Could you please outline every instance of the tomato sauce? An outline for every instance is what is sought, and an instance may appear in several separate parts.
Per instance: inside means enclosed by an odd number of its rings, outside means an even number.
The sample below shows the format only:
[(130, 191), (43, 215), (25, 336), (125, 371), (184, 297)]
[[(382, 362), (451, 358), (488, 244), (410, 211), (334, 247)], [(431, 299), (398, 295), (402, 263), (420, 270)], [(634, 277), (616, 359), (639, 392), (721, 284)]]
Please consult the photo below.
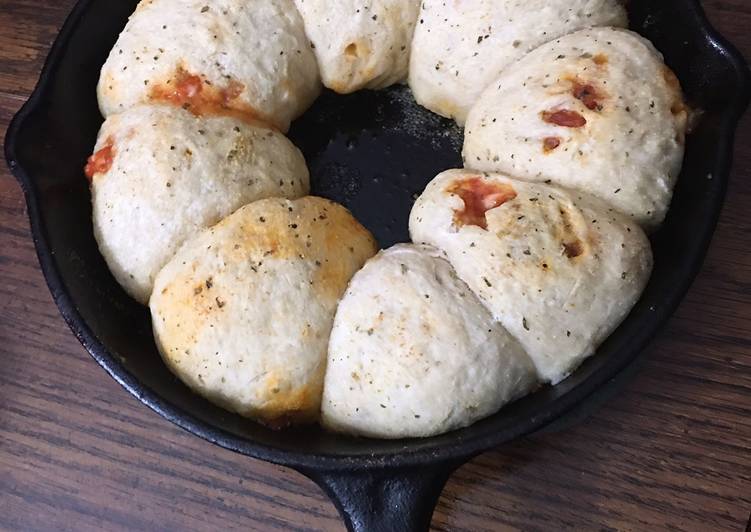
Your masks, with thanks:
[(231, 80), (226, 88), (221, 90), (220, 93), (222, 97), (222, 101), (227, 105), (230, 105), (232, 101), (238, 98), (242, 93), (245, 89), (245, 86), (241, 83), (235, 80)]
[(169, 83), (157, 85), (152, 88), (149, 95), (153, 99), (179, 106), (190, 108), (197, 106), (200, 102), (204, 84), (199, 76), (193, 75), (179, 68), (174, 79)]
[(601, 97), (596, 88), (589, 84), (583, 84), (579, 82), (574, 83), (573, 93), (574, 97), (582, 102), (589, 110), (601, 110), (602, 106), (599, 101), (598, 101)]
[(91, 182), (96, 174), (105, 173), (111, 169), (115, 155), (114, 142), (111, 137), (107, 139), (105, 146), (89, 157), (86, 165), (84, 169), (85, 174), (89, 181)]
[(551, 152), (552, 151), (559, 147), (561, 143), (561, 139), (557, 137), (547, 137), (543, 139), (543, 149), (545, 153)]
[(452, 184), (446, 191), (459, 196), (464, 202), (463, 209), (455, 211), (454, 221), (458, 225), (472, 225), (487, 229), (486, 212), (514, 199), (517, 195), (515, 191), (510, 185), (502, 183), (490, 183), (483, 181), (480, 177), (476, 176), (463, 179)]
[(199, 76), (188, 72), (182, 69), (178, 69), (171, 83), (156, 85), (151, 89), (149, 96), (152, 100), (160, 101), (184, 108), (197, 116), (231, 116), (245, 121), (252, 122), (264, 121), (248, 104), (238, 100), (245, 90), (245, 85), (235, 80), (229, 80), (227, 86), (223, 88), (217, 88), (206, 82)]
[(564, 127), (575, 128), (583, 127), (587, 122), (585, 118), (580, 114), (578, 112), (564, 109), (560, 110), (554, 111), (543, 111), (542, 118), (545, 122)]

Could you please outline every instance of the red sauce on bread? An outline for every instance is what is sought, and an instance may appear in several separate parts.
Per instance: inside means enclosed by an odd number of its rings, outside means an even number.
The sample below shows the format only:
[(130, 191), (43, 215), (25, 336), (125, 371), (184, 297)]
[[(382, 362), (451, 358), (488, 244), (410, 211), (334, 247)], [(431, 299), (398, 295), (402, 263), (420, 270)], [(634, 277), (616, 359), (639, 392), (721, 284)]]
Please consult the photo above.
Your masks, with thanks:
[(576, 128), (583, 127), (587, 122), (585, 118), (582, 115), (575, 111), (563, 109), (562, 110), (552, 111), (543, 111), (542, 116), (543, 121), (563, 127)]
[(543, 152), (548, 153), (559, 147), (561, 143), (561, 139), (557, 137), (547, 137), (543, 139)]
[(464, 203), (463, 209), (455, 211), (454, 220), (457, 225), (472, 225), (487, 229), (486, 212), (514, 199), (517, 195), (512, 186), (504, 183), (485, 182), (478, 175), (455, 182), (448, 188), (447, 192), (458, 195)]
[(105, 146), (89, 157), (84, 170), (86, 177), (91, 181), (96, 174), (108, 172), (111, 168), (114, 160), (115, 152), (113, 139), (111, 137), (106, 140)]
[(184, 108), (197, 116), (229, 116), (249, 122), (266, 122), (253, 108), (246, 103), (238, 100), (245, 90), (245, 85), (235, 80), (229, 80), (227, 86), (222, 88), (217, 88), (197, 75), (188, 72), (180, 68), (169, 82), (153, 86), (148, 96), (153, 100), (159, 101)]
[(599, 101), (598, 101), (601, 97), (597, 89), (590, 84), (583, 84), (579, 82), (574, 82), (573, 93), (574, 97), (582, 102), (589, 110), (601, 110), (602, 106)]
[(182, 106), (186, 104), (192, 106), (200, 100), (200, 96), (203, 90), (203, 83), (200, 77), (195, 75), (191, 75), (182, 71), (174, 83), (172, 92), (167, 91), (164, 95), (164, 99), (168, 100), (177, 105)]
[(245, 86), (241, 83), (235, 80), (230, 80), (230, 81), (225, 89), (219, 90), (225, 104), (227, 105), (231, 104), (231, 102), (239, 97), (245, 89)]

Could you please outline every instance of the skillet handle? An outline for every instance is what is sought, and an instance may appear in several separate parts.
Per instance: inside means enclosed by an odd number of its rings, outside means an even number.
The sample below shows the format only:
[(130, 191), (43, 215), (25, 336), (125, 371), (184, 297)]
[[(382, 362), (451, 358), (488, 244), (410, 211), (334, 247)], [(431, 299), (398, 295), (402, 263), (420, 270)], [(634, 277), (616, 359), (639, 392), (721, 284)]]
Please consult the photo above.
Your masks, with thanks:
[(367, 468), (344, 471), (328, 471), (305, 469), (298, 470), (316, 482), (333, 501), (344, 520), (348, 531), (353, 532), (424, 532), (429, 530), (433, 512), (448, 478), (465, 460), (455, 462), (427, 465), (422, 467), (373, 469)]

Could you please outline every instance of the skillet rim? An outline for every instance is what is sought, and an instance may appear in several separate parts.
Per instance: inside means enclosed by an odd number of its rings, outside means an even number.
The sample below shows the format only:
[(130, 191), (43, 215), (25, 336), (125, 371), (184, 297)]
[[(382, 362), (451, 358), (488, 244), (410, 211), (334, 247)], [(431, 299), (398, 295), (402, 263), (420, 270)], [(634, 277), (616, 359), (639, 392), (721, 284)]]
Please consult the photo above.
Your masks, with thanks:
[[(211, 426), (143, 386), (136, 377), (129, 373), (96, 337), (75, 307), (58, 271), (44, 230), (34, 181), (19, 163), (16, 154), (19, 135), (28, 118), (39, 110), (70, 39), (86, 11), (94, 0), (78, 0), (65, 22), (49, 53), (34, 91), (9, 124), (4, 146), (6, 162), (24, 191), (32, 235), (40, 264), (54, 300), (67, 324), (81, 344), (108, 374), (141, 402), (172, 423), (214, 444), (251, 457), (298, 469), (333, 471), (344, 471), (360, 468), (374, 469), (421, 466), (465, 459), (501, 444), (536, 431), (573, 410), (622, 372), (637, 358), (679, 305), (701, 268), (721, 211), (729, 181), (736, 127), (751, 97), (751, 77), (743, 56), (711, 26), (698, 0), (686, 0), (686, 6), (705, 38), (729, 64), (736, 75), (735, 91), (721, 116), (714, 166), (718, 189), (706, 225), (698, 238), (697, 253), (692, 263), (686, 265), (682, 280), (652, 314), (648, 324), (632, 341), (625, 355), (606, 362), (587, 379), (552, 402), (542, 406), (537, 414), (508, 430), (502, 431), (487, 430), (465, 440), (462, 429), (448, 435), (453, 440), (447, 444), (429, 444), (431, 439), (405, 440), (403, 451), (376, 455), (334, 455), (282, 449), (254, 441)], [(420, 443), (420, 450), (410, 449), (411, 443)]]

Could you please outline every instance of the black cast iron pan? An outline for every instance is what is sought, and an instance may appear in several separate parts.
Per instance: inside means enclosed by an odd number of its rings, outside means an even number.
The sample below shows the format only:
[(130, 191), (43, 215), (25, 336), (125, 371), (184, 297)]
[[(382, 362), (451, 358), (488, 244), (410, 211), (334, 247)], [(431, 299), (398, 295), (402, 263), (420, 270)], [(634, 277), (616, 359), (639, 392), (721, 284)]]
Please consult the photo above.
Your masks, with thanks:
[[(137, 0), (79, 0), (52, 49), (37, 89), (10, 125), (5, 144), (6, 160), (25, 191), (32, 231), (42, 268), (59, 310), (79, 340), (102, 367), (136, 397), (170, 421), (218, 445), (254, 457), (295, 468), (316, 481), (331, 496), (351, 530), (427, 530), (438, 497), (450, 473), (474, 455), (548, 426), (561, 426), (597, 405), (632, 363), (676, 307), (699, 270), (716, 223), (728, 182), (735, 127), (749, 100), (749, 71), (740, 54), (711, 28), (696, 0), (631, 0), (629, 8), (632, 27), (653, 41), (679, 76), (690, 103), (705, 111), (699, 125), (688, 139), (685, 164), (665, 226), (652, 239), (655, 255), (655, 271), (643, 296), (626, 321), (574, 375), (556, 387), (546, 387), (469, 428), (423, 440), (381, 441), (336, 436), (314, 427), (275, 432), (217, 408), (192, 393), (168, 372), (155, 349), (147, 310), (129, 299), (110, 275), (92, 236), (90, 194), (81, 170), (93, 146), (101, 121), (94, 93), (99, 70)], [(344, 97), (325, 93), (310, 111), (294, 125), (289, 137), (304, 151), (311, 169), (314, 193), (342, 202), (374, 233), (383, 247), (408, 239), (407, 216), (415, 195), (441, 170), (460, 165), (461, 132), (450, 123), (416, 107), (405, 88), (366, 92)]]

